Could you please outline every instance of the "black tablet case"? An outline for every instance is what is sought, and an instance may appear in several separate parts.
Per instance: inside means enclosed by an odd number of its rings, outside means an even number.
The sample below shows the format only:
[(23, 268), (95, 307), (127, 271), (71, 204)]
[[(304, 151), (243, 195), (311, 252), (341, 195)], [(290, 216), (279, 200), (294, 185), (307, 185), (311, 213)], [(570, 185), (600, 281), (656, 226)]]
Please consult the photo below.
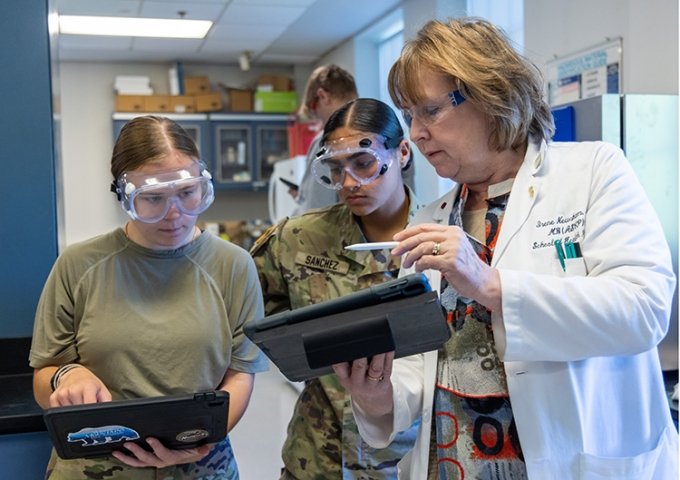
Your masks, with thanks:
[(332, 372), (331, 365), (394, 350), (397, 358), (436, 349), (449, 339), (450, 331), (436, 293), (431, 291), (426, 278), (423, 274), (413, 274), (393, 280), (328, 301), (273, 315), (245, 325), (245, 333), (277, 366), (290, 381), (302, 381)]
[(48, 432), (57, 453), (61, 458), (66, 459), (107, 456), (114, 450), (126, 450), (121, 446), (129, 440), (149, 449), (145, 437), (153, 436), (158, 439), (168, 448), (178, 449), (194, 447), (206, 443), (218, 442), (226, 437), (229, 399), (228, 393), (222, 390), (188, 394), (50, 408), (43, 415)]

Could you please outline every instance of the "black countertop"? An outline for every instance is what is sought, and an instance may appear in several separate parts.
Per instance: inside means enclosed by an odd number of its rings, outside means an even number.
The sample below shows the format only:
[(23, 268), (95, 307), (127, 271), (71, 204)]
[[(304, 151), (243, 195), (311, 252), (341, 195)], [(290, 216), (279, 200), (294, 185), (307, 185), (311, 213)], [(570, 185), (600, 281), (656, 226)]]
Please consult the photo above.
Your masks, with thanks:
[(6, 338), (0, 339), (0, 434), (7, 434), (46, 431), (42, 416), (43, 411), (34, 400), (32, 388), (32, 382), (33, 370), (27, 365), (31, 339), (23, 336), (23, 338)]
[(7, 434), (46, 431), (42, 415), (43, 411), (34, 400), (32, 388), (32, 373), (0, 376), (0, 434)]

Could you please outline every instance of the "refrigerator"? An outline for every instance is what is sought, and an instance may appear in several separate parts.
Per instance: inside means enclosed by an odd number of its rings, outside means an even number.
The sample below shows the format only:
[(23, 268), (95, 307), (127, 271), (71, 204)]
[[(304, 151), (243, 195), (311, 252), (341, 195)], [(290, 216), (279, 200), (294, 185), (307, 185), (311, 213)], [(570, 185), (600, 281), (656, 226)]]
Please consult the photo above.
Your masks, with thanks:
[(279, 179), (284, 179), (299, 186), (305, 171), (306, 163), (306, 155), (298, 155), (289, 159), (277, 161), (273, 166), (273, 171), (269, 179), (268, 200), (268, 207), (270, 220), (273, 225), (286, 217), (291, 215), (297, 206), (295, 199), (289, 193), (289, 187)]

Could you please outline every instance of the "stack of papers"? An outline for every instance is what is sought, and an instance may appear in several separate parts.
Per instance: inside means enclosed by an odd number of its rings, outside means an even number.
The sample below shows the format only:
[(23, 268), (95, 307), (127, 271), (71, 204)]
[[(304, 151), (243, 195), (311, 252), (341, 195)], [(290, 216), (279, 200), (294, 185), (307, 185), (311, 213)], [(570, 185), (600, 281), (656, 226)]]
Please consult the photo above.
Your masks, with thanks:
[(118, 95), (153, 95), (153, 90), (150, 81), (150, 77), (146, 76), (131, 76), (119, 75), (115, 77), (114, 89)]

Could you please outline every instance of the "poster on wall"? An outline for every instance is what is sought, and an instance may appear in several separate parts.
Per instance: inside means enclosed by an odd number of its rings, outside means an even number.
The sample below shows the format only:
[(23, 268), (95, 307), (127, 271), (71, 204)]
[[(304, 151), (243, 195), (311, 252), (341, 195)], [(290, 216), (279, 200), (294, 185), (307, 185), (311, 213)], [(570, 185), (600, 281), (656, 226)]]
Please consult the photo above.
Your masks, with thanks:
[(586, 49), (551, 60), (547, 64), (546, 78), (548, 87), (548, 98), (551, 106), (560, 105), (609, 93), (622, 93), (622, 41), (620, 37)]

